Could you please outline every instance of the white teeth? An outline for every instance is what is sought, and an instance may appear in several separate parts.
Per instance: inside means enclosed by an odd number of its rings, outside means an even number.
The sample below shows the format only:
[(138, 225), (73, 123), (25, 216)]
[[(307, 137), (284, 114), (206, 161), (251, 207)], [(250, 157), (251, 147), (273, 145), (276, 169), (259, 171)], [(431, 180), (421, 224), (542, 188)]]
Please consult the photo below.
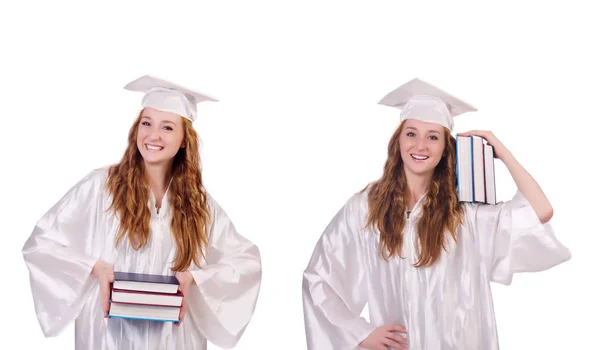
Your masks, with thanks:
[(425, 160), (429, 158), (428, 156), (419, 156), (412, 154), (411, 155), (414, 159), (421, 160)]
[(155, 151), (159, 151), (163, 149), (163, 147), (158, 146), (154, 146), (146, 144), (146, 147), (150, 150)]

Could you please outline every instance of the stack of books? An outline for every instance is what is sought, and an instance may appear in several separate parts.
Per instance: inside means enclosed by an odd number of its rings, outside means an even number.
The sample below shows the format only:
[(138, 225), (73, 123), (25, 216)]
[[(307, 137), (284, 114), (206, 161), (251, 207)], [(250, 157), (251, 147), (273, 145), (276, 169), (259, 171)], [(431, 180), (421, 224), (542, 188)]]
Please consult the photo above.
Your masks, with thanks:
[(183, 296), (179, 290), (178, 292), (179, 283), (175, 276), (170, 276), (120, 272), (114, 272), (115, 281), (112, 283), (110, 301), (109, 317), (159, 321), (168, 322), (179, 322), (179, 317)]
[(493, 147), (486, 142), (482, 137), (476, 136), (456, 136), (456, 167), (458, 194), (459, 202), (465, 202), (491, 204), (496, 204), (496, 191)]

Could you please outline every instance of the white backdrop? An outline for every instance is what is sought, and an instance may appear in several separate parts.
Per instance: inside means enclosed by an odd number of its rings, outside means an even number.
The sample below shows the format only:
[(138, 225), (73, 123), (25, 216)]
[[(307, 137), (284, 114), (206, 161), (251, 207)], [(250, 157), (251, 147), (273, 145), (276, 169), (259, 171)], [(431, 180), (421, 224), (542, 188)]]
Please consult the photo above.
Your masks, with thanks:
[[(302, 272), (324, 227), (350, 196), (381, 175), (387, 144), (398, 122), (399, 111), (377, 105), (377, 101), (393, 88), (416, 76), (435, 84), (478, 107), (480, 112), (457, 117), (455, 130), (492, 129), (540, 184), (556, 209), (553, 224), (560, 239), (573, 251), (572, 260), (544, 273), (517, 275), (511, 286), (492, 286), (502, 349), (588, 349), (596, 347), (599, 306), (598, 265), (597, 187), (598, 91), (600, 53), (596, 50), (600, 23), (591, 9), (576, 0), (563, 8), (540, 1), (507, 1), (492, 5), (475, 2), (451, 5), (421, 1), (300, 1), (195, 1), (191, 2), (105, 1), (89, 5), (76, 1), (3, 2), (0, 6), (0, 96), (2, 157), (0, 214), (2, 242), (0, 251), (6, 284), (0, 289), (3, 313), (0, 339), (26, 348), (73, 349), (73, 326), (55, 338), (44, 339), (36, 320), (21, 248), (37, 221), (68, 189), (91, 170), (120, 160), (130, 126), (138, 111), (141, 95), (123, 90), (121, 86), (140, 75), (152, 73), (170, 77), (220, 97), (222, 102), (200, 105), (196, 126), (201, 138), (205, 185), (230, 216), (239, 231), (260, 246), (264, 266), (263, 282), (256, 312), (237, 349), (285, 348), (305, 349), (301, 295)], [(498, 198), (508, 200), (516, 188), (505, 168), (497, 162)]]

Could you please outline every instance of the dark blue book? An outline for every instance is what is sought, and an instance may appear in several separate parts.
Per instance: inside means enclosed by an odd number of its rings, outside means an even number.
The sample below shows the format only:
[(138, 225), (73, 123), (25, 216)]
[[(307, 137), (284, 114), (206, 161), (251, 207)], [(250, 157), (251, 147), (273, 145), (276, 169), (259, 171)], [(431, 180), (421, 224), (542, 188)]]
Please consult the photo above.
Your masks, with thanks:
[(125, 272), (114, 272), (115, 280), (112, 287), (115, 289), (128, 290), (148, 292), (176, 294), (178, 289), (179, 283), (175, 276), (148, 274)]

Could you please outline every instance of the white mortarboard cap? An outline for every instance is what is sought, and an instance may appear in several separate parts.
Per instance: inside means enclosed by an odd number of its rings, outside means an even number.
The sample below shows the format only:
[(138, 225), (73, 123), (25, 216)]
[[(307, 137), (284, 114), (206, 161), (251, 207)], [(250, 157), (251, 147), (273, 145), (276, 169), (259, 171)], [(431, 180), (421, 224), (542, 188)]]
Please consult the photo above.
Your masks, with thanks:
[(197, 115), (197, 104), (206, 101), (218, 101), (218, 99), (203, 93), (198, 92), (163, 79), (157, 78), (149, 75), (145, 75), (127, 84), (124, 88), (131, 91), (143, 92), (142, 107), (150, 107), (161, 111), (174, 113), (195, 122)]
[(436, 123), (441, 125), (452, 131), (454, 125), (453, 118), (454, 117), (467, 112), (476, 111), (477, 109), (453, 96), (430, 84), (417, 78), (408, 82), (387, 94), (384, 98), (379, 101), (379, 104), (398, 108), (402, 109), (400, 121), (408, 119), (415, 119), (425, 122)]

